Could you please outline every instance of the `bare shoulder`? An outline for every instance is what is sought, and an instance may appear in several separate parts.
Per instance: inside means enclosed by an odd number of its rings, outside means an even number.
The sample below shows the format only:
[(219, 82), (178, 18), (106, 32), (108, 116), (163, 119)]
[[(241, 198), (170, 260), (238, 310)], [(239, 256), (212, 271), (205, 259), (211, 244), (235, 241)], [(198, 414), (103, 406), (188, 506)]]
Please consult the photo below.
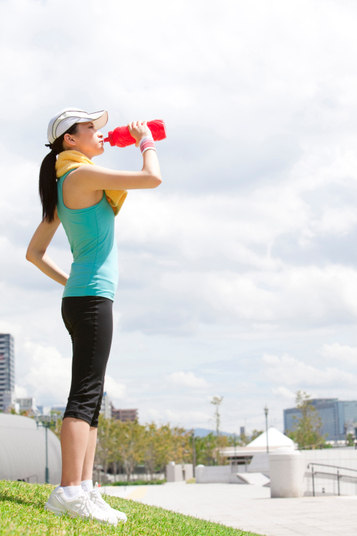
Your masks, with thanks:
[(84, 178), (90, 177), (105, 176), (111, 176), (115, 175), (119, 173), (120, 175), (120, 171), (100, 166), (94, 165), (84, 164), (79, 167), (73, 171), (70, 175), (79, 179)]

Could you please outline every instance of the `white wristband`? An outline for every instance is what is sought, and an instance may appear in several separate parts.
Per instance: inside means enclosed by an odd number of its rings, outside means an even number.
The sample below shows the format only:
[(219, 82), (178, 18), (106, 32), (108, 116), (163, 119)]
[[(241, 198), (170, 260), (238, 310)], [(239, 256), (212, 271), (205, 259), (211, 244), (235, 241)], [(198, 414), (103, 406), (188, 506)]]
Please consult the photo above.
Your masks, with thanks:
[(155, 144), (153, 139), (152, 135), (150, 136), (146, 136), (140, 140), (140, 144), (139, 144), (141, 152), (142, 153), (149, 149), (156, 150)]

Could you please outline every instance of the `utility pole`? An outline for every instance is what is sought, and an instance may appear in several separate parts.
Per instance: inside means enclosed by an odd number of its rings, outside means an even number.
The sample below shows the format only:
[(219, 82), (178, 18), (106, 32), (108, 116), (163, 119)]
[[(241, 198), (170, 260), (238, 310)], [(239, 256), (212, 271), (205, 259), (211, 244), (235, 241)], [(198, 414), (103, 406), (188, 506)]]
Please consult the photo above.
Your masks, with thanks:
[(195, 432), (193, 428), (192, 432), (192, 436), (191, 434), (192, 440), (192, 448), (193, 466), (193, 477), (195, 477), (196, 459), (196, 453), (195, 436)]
[(45, 429), (45, 481), (48, 485), (50, 476), (49, 473), (48, 449), (48, 430), (51, 426), (57, 420), (57, 416), (41, 415), (35, 417), (37, 428), (41, 428), (41, 427)]
[(268, 431), (268, 416), (269, 410), (267, 406), (267, 404), (264, 408), (265, 417), (266, 431), (266, 451), (269, 455), (269, 448)]
[(216, 433), (217, 437), (219, 436), (220, 422), (220, 418), (219, 407), (223, 400), (223, 396), (217, 396), (217, 395), (212, 398), (211, 403), (212, 404), (215, 406), (215, 411), (216, 429)]

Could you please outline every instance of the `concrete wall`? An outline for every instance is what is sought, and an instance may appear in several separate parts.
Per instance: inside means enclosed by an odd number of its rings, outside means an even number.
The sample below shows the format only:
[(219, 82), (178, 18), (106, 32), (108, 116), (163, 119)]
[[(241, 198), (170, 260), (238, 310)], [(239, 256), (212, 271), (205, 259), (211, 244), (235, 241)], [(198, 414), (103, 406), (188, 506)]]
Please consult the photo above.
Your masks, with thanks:
[[(271, 485), (271, 497), (294, 497), (309, 496), (313, 494), (312, 483), (312, 472), (309, 466), (312, 462), (339, 466), (344, 468), (357, 469), (357, 451), (353, 448), (343, 448), (341, 449), (329, 449), (282, 452), (271, 453), (269, 457)], [(332, 476), (325, 475), (315, 475), (315, 495), (331, 494), (338, 495), (338, 490), (337, 479)], [(357, 495), (357, 483), (352, 480), (340, 479), (340, 495)], [(327, 471), (334, 475), (336, 474), (336, 470), (332, 468), (315, 466), (313, 471)], [(340, 474), (349, 475), (357, 478), (357, 473), (344, 469), (340, 469)]]
[(167, 482), (172, 482), (185, 481), (193, 478), (193, 468), (192, 464), (175, 464), (175, 462), (170, 462), (166, 467), (166, 478)]
[[(322, 463), (330, 465), (337, 465), (346, 468), (357, 470), (357, 450), (352, 447), (351, 448), (313, 450), (301, 451), (305, 466), (304, 483), (304, 495), (313, 495), (311, 468), (307, 468), (310, 463)], [(338, 484), (336, 478), (317, 474), (315, 477), (315, 495), (333, 494), (338, 495)], [(350, 482), (345, 478), (340, 479), (340, 495), (357, 495), (357, 484), (354, 480), (357, 476), (357, 472), (340, 469), (340, 474), (353, 476)], [(332, 468), (314, 466), (314, 471), (332, 472), (336, 476), (336, 470)]]
[(237, 475), (237, 469), (233, 466), (228, 465), (222, 466), (208, 466), (198, 465), (195, 470), (196, 478), (196, 483), (242, 483), (242, 482)]
[[(220, 466), (205, 466), (201, 465), (196, 467), (196, 482), (203, 483), (220, 483), (246, 483), (246, 478), (243, 476), (248, 473), (261, 473), (264, 475), (269, 476), (269, 455), (265, 452), (254, 454), (250, 463), (244, 464), (236, 464)], [(241, 479), (239, 475), (243, 475)]]
[(247, 472), (252, 473), (262, 473), (268, 476), (269, 476), (270, 471), (269, 454), (265, 452), (261, 452), (263, 453), (258, 453), (254, 455), (250, 463), (247, 468)]

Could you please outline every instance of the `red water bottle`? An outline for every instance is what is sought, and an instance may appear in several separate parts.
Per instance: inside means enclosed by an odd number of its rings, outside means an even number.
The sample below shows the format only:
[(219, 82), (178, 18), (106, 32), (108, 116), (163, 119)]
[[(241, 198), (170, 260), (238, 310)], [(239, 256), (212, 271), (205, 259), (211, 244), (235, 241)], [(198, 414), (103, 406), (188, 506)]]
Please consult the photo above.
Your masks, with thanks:
[[(125, 147), (129, 145), (134, 144), (136, 141), (130, 134), (128, 126), (116, 127), (113, 131), (108, 132), (108, 136), (104, 140), (104, 142), (109, 142), (111, 146)], [(152, 134), (154, 140), (158, 141), (166, 138), (166, 133), (165, 124), (163, 120), (156, 119), (148, 122), (147, 124)]]

